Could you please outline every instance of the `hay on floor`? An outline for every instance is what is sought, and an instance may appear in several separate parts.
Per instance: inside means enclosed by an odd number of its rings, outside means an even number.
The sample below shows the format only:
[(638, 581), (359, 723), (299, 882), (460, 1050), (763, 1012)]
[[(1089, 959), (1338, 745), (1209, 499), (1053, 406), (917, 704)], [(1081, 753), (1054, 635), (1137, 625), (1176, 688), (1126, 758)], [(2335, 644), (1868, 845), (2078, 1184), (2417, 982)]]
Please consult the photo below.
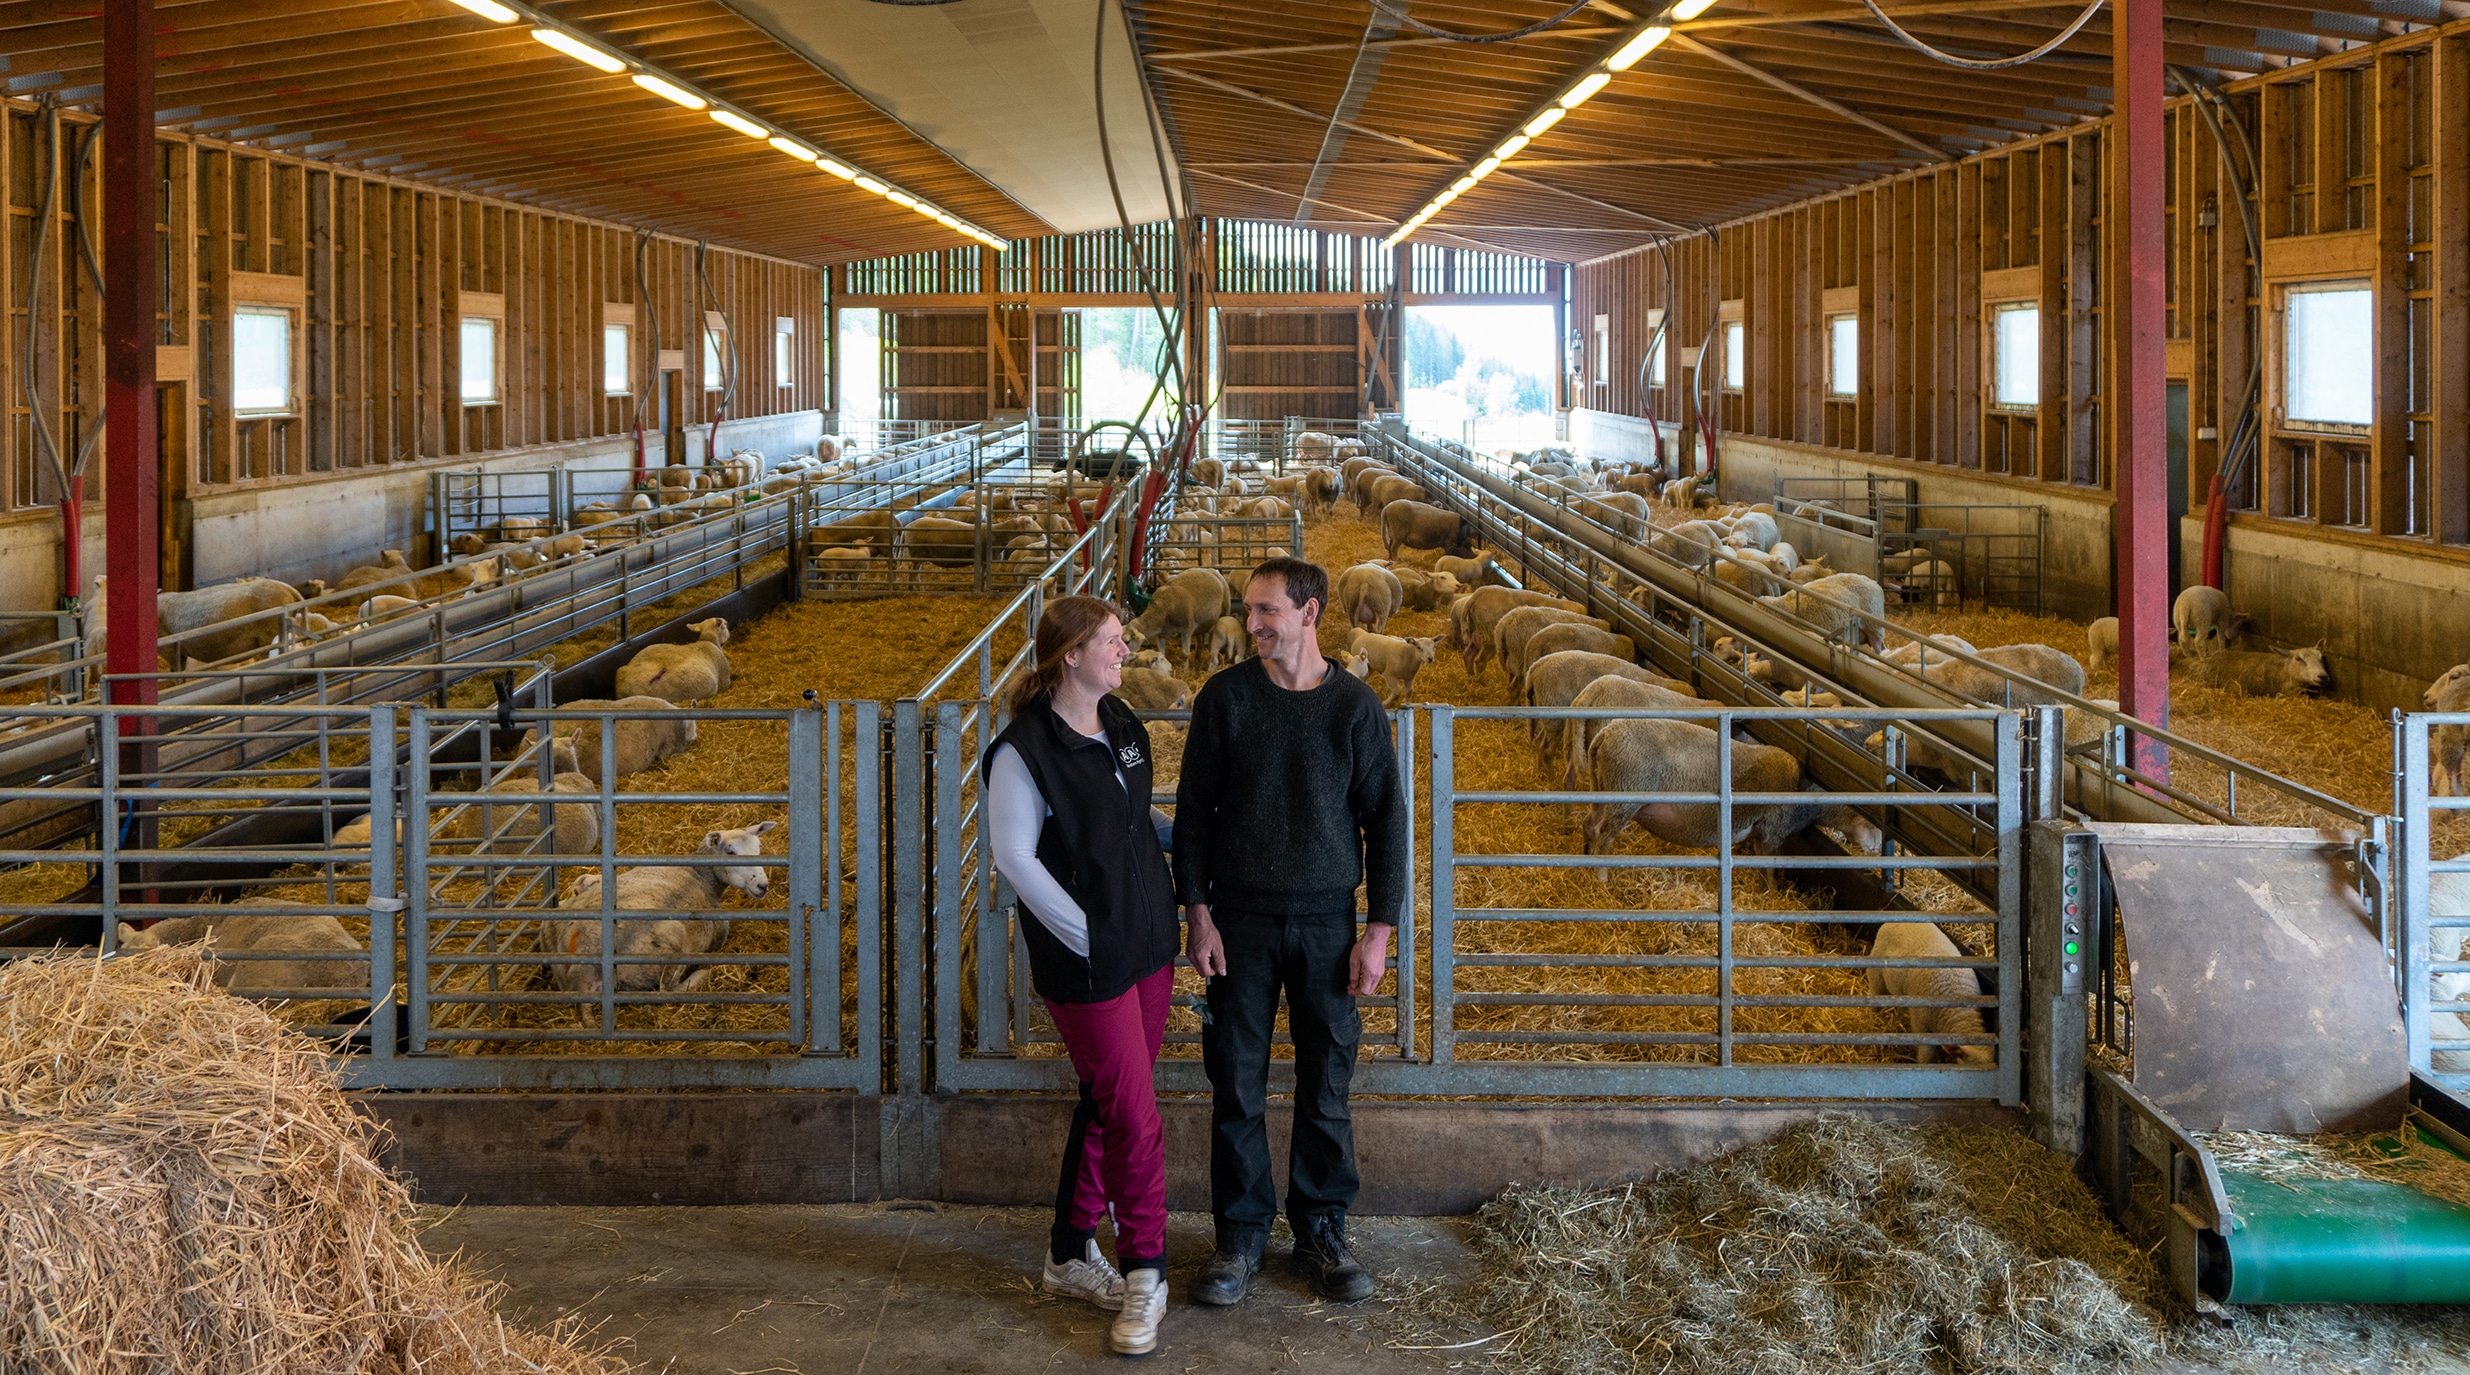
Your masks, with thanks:
[(317, 1044), (291, 1033), (253, 1004), (215, 991), (196, 952), (171, 948), (105, 961), (74, 955), (25, 959), (0, 970), (0, 1010), (8, 1029), (0, 1092), (10, 1109), (0, 1127), (0, 1346), (11, 1368), (82, 1373), (307, 1371), (410, 1375), (426, 1372), (615, 1372), (625, 1366), (568, 1327), (537, 1334), (506, 1327), (493, 1310), (498, 1288), (422, 1251), (409, 1194), (376, 1162), (377, 1129), (348, 1105)]

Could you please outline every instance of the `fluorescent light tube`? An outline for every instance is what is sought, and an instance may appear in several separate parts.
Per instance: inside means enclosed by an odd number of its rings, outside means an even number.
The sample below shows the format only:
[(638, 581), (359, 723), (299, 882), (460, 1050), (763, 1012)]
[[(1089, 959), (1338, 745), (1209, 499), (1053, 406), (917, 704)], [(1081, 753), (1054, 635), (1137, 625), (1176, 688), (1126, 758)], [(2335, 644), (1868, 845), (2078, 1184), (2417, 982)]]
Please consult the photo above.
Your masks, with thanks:
[(1494, 150), (1493, 156), (1504, 161), (1514, 156), (1528, 145), (1531, 140), (1528, 135), (1523, 133), (1514, 135)]
[(914, 198), (899, 190), (887, 188), (884, 194), (887, 199), (897, 205), (907, 208), (915, 207), (918, 203)]
[(1557, 105), (1546, 109), (1532, 120), (1524, 127), (1523, 132), (1530, 139), (1539, 135), (1548, 130), (1566, 116), (1567, 110)]
[(1470, 176), (1479, 180), (1498, 168), (1501, 164), (1502, 159), (1497, 156), (1488, 156), (1472, 169)]
[(816, 164), (818, 168), (843, 180), (853, 180), (858, 174), (855, 170), (828, 157), (818, 157)]
[(701, 96), (678, 87), (656, 76), (646, 73), (636, 73), (631, 80), (643, 89), (681, 106), (693, 110), (701, 110), (707, 107), (708, 101)]
[(1669, 37), (1671, 30), (1665, 27), (1651, 27), (1644, 30), (1627, 43), (1606, 62), (1606, 68), (1616, 72), (1628, 70)]
[(494, 0), (453, 0), (456, 4), (493, 22), (504, 24), (514, 22), (519, 16), (512, 10)]
[(1694, 19), (1713, 6), (1714, 0), (1681, 0), (1672, 10), (1672, 17), (1677, 20), (1685, 21)]
[(783, 136), (772, 136), (768, 141), (770, 146), (783, 153), (806, 162), (814, 162), (817, 158), (817, 153)]
[(617, 58), (590, 46), (559, 30), (544, 27), (532, 29), (531, 36), (537, 41), (605, 73), (615, 74), (625, 70), (626, 64)]
[(1597, 71), (1584, 77), (1562, 96), (1559, 103), (1562, 109), (1573, 109), (1590, 99), (1607, 85), (1611, 79), (1609, 72)]
[(768, 137), (768, 131), (754, 122), (725, 109), (715, 109), (710, 112), (711, 119), (747, 136), (760, 139)]
[(853, 184), (860, 189), (876, 195), (886, 195), (889, 188), (870, 177), (862, 175), (854, 179)]

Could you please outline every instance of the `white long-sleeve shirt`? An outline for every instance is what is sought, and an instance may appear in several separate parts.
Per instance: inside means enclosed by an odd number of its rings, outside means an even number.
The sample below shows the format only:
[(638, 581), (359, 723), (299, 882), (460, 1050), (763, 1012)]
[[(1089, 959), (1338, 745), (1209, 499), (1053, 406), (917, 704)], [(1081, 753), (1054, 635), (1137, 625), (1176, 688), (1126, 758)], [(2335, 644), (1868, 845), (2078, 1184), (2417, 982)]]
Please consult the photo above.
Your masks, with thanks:
[[(985, 812), (993, 863), (1029, 911), (1072, 953), (1085, 959), (1089, 953), (1088, 919), (1085, 912), (1054, 878), (1035, 854), (1044, 821), (1051, 813), (1024, 761), (1010, 744), (998, 744), (990, 769)], [(1105, 744), (1108, 740), (1102, 731), (1088, 737)], [(1119, 768), (1115, 772), (1118, 783), (1128, 787)]]

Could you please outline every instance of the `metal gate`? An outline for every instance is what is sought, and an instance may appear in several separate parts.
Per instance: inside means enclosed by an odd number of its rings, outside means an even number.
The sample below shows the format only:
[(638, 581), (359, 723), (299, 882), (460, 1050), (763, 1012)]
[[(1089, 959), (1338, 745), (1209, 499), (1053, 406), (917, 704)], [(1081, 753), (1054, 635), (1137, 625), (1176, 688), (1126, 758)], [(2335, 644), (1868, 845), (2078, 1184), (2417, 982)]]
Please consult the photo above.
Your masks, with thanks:
[[(2460, 1089), (2470, 1084), (2470, 980), (2470, 962), (2463, 959), (2464, 931), (2470, 928), (2470, 904), (2461, 900), (2470, 876), (2470, 851), (2439, 858), (2437, 828), (2470, 809), (2470, 800), (2454, 783), (2451, 795), (2437, 795), (2431, 747), (2470, 727), (2470, 714), (2416, 713), (2399, 718), (2395, 735), (2399, 852), (2398, 919), (2383, 923), (2393, 952), (2411, 1068)], [(2440, 850), (2455, 850), (2462, 840), (2450, 836)]]

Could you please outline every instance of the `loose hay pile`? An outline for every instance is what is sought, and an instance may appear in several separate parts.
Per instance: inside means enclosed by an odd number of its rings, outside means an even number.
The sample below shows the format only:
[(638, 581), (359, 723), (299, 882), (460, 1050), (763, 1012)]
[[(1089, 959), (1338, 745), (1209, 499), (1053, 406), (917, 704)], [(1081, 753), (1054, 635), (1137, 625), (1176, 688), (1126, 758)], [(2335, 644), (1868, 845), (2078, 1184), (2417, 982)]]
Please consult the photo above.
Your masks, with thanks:
[(2368, 1179), (2405, 1186), (2470, 1208), (2470, 1162), (2421, 1133), (2413, 1123), (2405, 1123), (2398, 1131), (2357, 1134), (2283, 1135), (2258, 1132), (2209, 1132), (2196, 1134), (2222, 1170), (2285, 1186), (2301, 1180)]
[(1473, 1239), (1485, 1271), (1464, 1295), (1419, 1295), (1411, 1311), (1434, 1322), (1487, 1324), (1502, 1337), (1486, 1351), (1495, 1368), (1578, 1372), (2067, 1371), (2106, 1368), (2159, 1355), (2167, 1339), (2162, 1281), (2147, 1258), (2110, 1227), (2064, 1159), (2010, 1130), (1891, 1126), (1836, 1114), (1791, 1128), (1771, 1140), (1649, 1182), (1615, 1190), (1523, 1189), (1504, 1196), (1478, 1214)]
[(42, 1372), (371, 1372), (615, 1372), (624, 1362), (585, 1347), (570, 1327), (539, 1335), (506, 1328), (493, 1311), (494, 1288), (422, 1251), (407, 1192), (375, 1162), (376, 1129), (348, 1106), (313, 1042), (292, 1034), (255, 1005), (214, 991), (198, 954), (175, 947), (103, 962), (76, 956), (22, 960), (0, 971), (0, 1010), (7, 1032), (0, 1073), (0, 1362)]

